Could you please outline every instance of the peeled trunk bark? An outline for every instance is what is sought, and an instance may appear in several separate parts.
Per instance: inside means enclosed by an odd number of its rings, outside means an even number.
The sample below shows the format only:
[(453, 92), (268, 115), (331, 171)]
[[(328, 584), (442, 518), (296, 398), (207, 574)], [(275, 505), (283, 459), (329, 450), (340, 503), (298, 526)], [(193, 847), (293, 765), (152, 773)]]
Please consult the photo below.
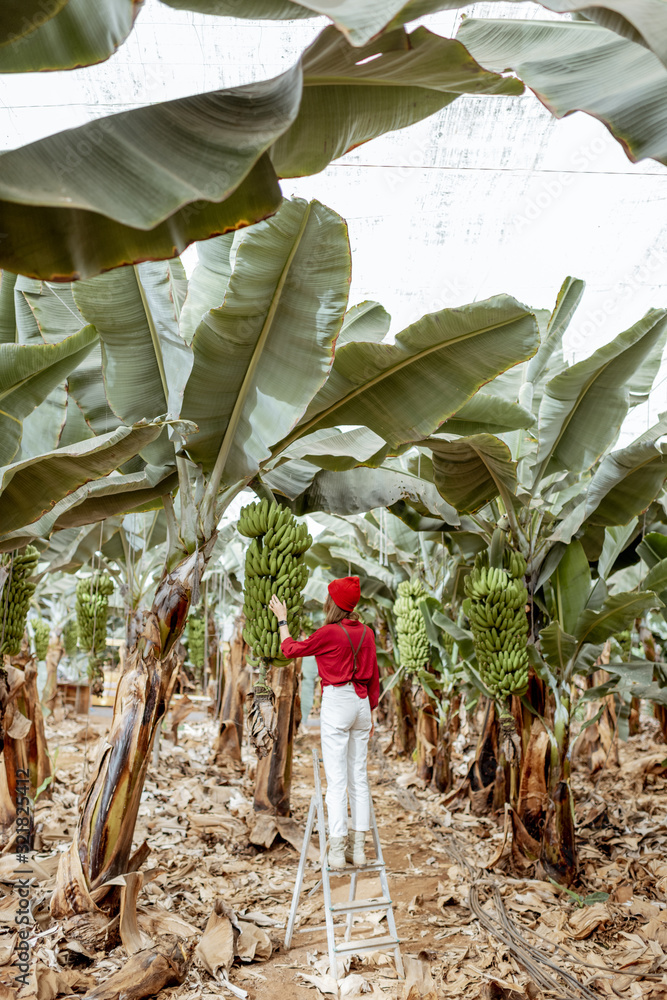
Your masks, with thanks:
[(48, 648), (45, 662), (47, 675), (42, 697), (43, 705), (48, 714), (53, 714), (57, 692), (57, 672), (59, 663), (63, 656), (65, 651), (61, 641), (61, 631), (54, 629), (50, 634)]
[(2, 762), (0, 782), (0, 849), (8, 843), (16, 817), (16, 795), (17, 773), (28, 769), (28, 761), (24, 738), (26, 725), (26, 721), (17, 707), (17, 700), (23, 689), (25, 681), (23, 672), (6, 662), (4, 666), (0, 665), (0, 747), (2, 747)]
[(504, 771), (499, 776), (498, 722), (495, 703), (491, 700), (487, 700), (483, 724), (478, 740), (475, 758), (468, 773), (469, 791), (472, 812), (477, 815), (482, 815), (491, 811), (498, 796), (493, 794), (496, 788), (502, 781), (503, 797), (504, 802)]
[[(30, 772), (31, 788), (34, 794), (51, 775), (51, 765), (47, 752), (47, 746), (42, 709), (37, 690), (37, 668), (33, 660), (24, 667), (24, 688), (18, 700), (19, 707), (24, 714), (32, 723), (30, 730), (25, 739), (27, 747), (28, 764)], [(47, 787), (44, 793), (51, 797), (51, 788)]]
[(214, 742), (212, 764), (219, 767), (223, 766), (230, 761), (237, 765), (242, 765), (242, 754), (244, 719), (244, 706), (246, 697), (252, 687), (252, 672), (246, 661), (246, 653), (247, 647), (242, 638), (241, 629), (237, 628), (231, 641), (229, 655), (225, 660), (223, 667), (224, 673), (224, 689), (217, 736)]
[(112, 723), (106, 740), (102, 740), (89, 785), (80, 799), (78, 825), (72, 845), (61, 859), (51, 903), (53, 917), (67, 917), (75, 914), (95, 912), (106, 892), (103, 888), (108, 881), (129, 870), (132, 843), (141, 796), (156, 731), (165, 714), (170, 683), (176, 663), (174, 647), (184, 628), (193, 592), (198, 592), (198, 586), (215, 540), (213, 536), (207, 544), (185, 559), (159, 582), (151, 611), (146, 613), (138, 641), (128, 652), (116, 693)]
[(267, 680), (275, 695), (275, 708), (277, 716), (277, 736), (268, 755), (258, 760), (256, 773), (254, 803), (255, 812), (266, 812), (278, 816), (289, 816), (292, 768), (293, 743), (297, 722), (297, 697), (301, 667), (301, 659), (291, 661), (284, 667), (271, 666)]

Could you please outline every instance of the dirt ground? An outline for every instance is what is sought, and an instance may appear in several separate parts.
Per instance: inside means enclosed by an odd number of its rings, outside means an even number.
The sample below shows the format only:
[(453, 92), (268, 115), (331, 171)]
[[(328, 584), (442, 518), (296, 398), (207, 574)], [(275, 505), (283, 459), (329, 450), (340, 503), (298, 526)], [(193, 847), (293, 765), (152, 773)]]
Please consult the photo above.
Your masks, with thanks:
[[(519, 865), (504, 834), (502, 817), (473, 816), (465, 796), (445, 809), (442, 796), (416, 783), (412, 761), (396, 758), (389, 746), (389, 734), (381, 732), (373, 739), (369, 770), (399, 937), (408, 972), (407, 984), (398, 980), (392, 956), (378, 951), (350, 958), (340, 973), (341, 995), (394, 998), (449, 997), (519, 1000), (523, 997), (667, 997), (667, 751), (653, 718), (645, 717), (639, 734), (620, 746), (619, 766), (607, 766), (592, 779), (582, 766), (575, 767), (580, 876), (570, 893)], [(151, 852), (142, 869), (158, 872), (139, 892), (136, 917), (146, 944), (164, 929), (178, 934), (191, 949), (200, 938), (216, 900), (222, 898), (246, 931), (229, 979), (252, 998), (277, 997), (283, 1000), (335, 995), (336, 985), (328, 974), (326, 935), (322, 929), (298, 933), (289, 952), (282, 943), (299, 858), (296, 849), (278, 834), (268, 849), (249, 843), (277, 833), (257, 828), (252, 806), (254, 760), (248, 755), (245, 775), (224, 773), (208, 765), (214, 724), (202, 721), (181, 726), (179, 747), (162, 738), (158, 775), (149, 770), (136, 833), (136, 846), (146, 839)], [(108, 719), (70, 716), (47, 727), (48, 747), (57, 754), (53, 800), (41, 795), (36, 804), (37, 864), (31, 890), (37, 937), (33, 939), (31, 985), (15, 992), (13, 957), (16, 905), (12, 855), (0, 856), (0, 1000), (28, 997), (86, 996), (129, 962), (122, 943), (105, 954), (80, 948), (50, 924), (47, 907), (59, 855), (69, 844), (75, 823), (77, 794), (84, 788), (97, 743), (108, 727)], [(319, 744), (317, 730), (297, 736), (292, 789), (292, 814), (300, 830), (304, 827), (313, 784), (311, 749)], [(209, 974), (195, 955), (183, 984), (162, 989), (159, 998), (209, 998), (233, 994)], [(317, 864), (309, 861), (299, 911), (300, 930), (323, 923), (322, 890), (305, 895), (318, 882)], [(386, 936), (386, 921), (373, 914), (355, 917), (354, 936)], [(463, 776), (474, 747), (473, 733), (464, 725), (457, 744), (456, 771)], [(379, 895), (379, 883), (364, 878), (359, 895)], [(343, 899), (349, 880), (336, 879), (335, 898)], [(298, 844), (299, 831), (288, 825), (285, 834)]]

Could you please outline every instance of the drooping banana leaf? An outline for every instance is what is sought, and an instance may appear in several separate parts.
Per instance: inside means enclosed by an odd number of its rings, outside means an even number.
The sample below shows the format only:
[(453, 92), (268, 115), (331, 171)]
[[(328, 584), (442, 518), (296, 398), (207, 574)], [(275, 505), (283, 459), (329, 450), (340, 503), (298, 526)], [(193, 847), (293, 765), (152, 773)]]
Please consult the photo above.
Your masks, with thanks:
[(615, 633), (623, 630), (649, 610), (658, 608), (662, 605), (656, 594), (651, 592), (632, 592), (610, 595), (599, 611), (584, 610), (578, 619), (574, 633), (579, 650), (584, 643), (601, 643)]
[(87, 355), (97, 341), (97, 334), (93, 326), (88, 326), (57, 344), (0, 344), (0, 464), (5, 465), (12, 461), (18, 450), (21, 438), (21, 421), (50, 394)]
[(298, 515), (319, 511), (335, 514), (351, 514), (362, 513), (380, 507), (388, 507), (402, 499), (420, 514), (433, 517), (452, 525), (460, 523), (456, 511), (440, 497), (433, 486), (407, 473), (384, 468), (374, 469), (361, 467), (343, 472), (319, 471), (311, 485), (291, 506)]
[(382, 305), (373, 301), (365, 301), (350, 308), (346, 314), (336, 344), (337, 351), (345, 344), (355, 341), (381, 342), (390, 328), (391, 318)]
[(561, 348), (563, 335), (567, 328), (576, 309), (581, 301), (585, 288), (585, 282), (580, 279), (567, 277), (560, 288), (555, 306), (548, 322), (546, 330), (536, 354), (526, 365), (526, 380), (533, 383), (537, 382), (544, 373), (554, 352)]
[(518, 80), (483, 71), (460, 42), (435, 35), (422, 27), (408, 34), (403, 28), (388, 32), (361, 48), (355, 48), (334, 28), (326, 28), (304, 53), (301, 60), (303, 71), (303, 94), (297, 119), (271, 149), (271, 158), (279, 177), (303, 176), (319, 172), (340, 155), (381, 134), (408, 126), (447, 106), (463, 93), (518, 94), (524, 89)]
[(547, 384), (539, 410), (539, 443), (533, 483), (535, 488), (542, 478), (563, 469), (573, 472), (589, 469), (616, 438), (629, 407), (629, 383), (634, 372), (654, 349), (656, 344), (663, 344), (667, 335), (667, 310), (649, 310), (643, 319), (592, 354), (589, 358), (572, 366)]
[(516, 465), (506, 444), (493, 435), (483, 433), (461, 438), (433, 437), (419, 443), (433, 451), (434, 482), (439, 492), (457, 511), (468, 513), (476, 511), (500, 495), (506, 507), (513, 505), (513, 495), (516, 489)]
[(223, 482), (230, 484), (255, 475), (276, 440), (291, 430), (328, 374), (333, 354), (333, 344), (345, 314), (350, 276), (350, 254), (346, 225), (340, 216), (319, 202), (286, 201), (274, 218), (241, 233), (235, 245), (234, 266), (222, 307), (207, 313), (193, 338), (194, 364), (185, 392), (181, 416), (195, 422), (200, 431), (187, 440), (188, 453), (208, 471), (217, 463), (223, 474)]
[(294, 430), (276, 447), (276, 453), (303, 435), (317, 429), (347, 424), (367, 426), (393, 447), (428, 436), (463, 405), (480, 387), (501, 372), (534, 355), (538, 345), (537, 325), (532, 312), (509, 296), (498, 296), (484, 301), (426, 315), (397, 336), (394, 344), (349, 343), (337, 351), (331, 374)]
[(500, 396), (492, 395), (479, 391), (438, 428), (438, 433), (463, 435), (496, 434), (532, 427), (536, 422), (533, 414), (522, 406), (504, 399)]
[[(481, 20), (470, 18), (463, 21), (457, 36), (482, 65), (498, 71), (514, 70), (556, 118), (561, 118), (577, 110), (586, 112), (604, 123), (633, 162), (648, 157), (667, 163), (667, 123), (663, 111), (667, 97), (667, 67), (650, 50), (598, 24), (581, 21)], [(662, 32), (664, 38), (664, 14)]]
[(329, 17), (353, 45), (363, 45), (389, 25), (397, 26), (428, 13), (449, 7), (450, 3), (439, 0), (413, 0), (407, 3), (403, 0), (308, 0), (302, 3), (290, 2), (286, 0), (243, 0), (242, 5), (236, 0), (161, 0), (166, 4), (177, 9), (193, 10), (212, 15), (274, 20), (312, 18), (321, 15)]
[(0, 471), (0, 535), (4, 536), (35, 521), (55, 506), (57, 502), (94, 479), (107, 476), (158, 436), (162, 428), (154, 423), (131, 427), (122, 427), (108, 434), (3, 467)]
[(150, 419), (167, 414), (175, 418), (179, 415), (185, 386), (192, 366), (192, 353), (179, 334), (178, 314), (172, 287), (172, 277), (168, 262), (148, 262), (131, 267), (119, 268), (91, 279), (77, 282), (73, 286), (74, 300), (86, 319), (95, 325), (100, 337), (106, 395), (112, 410), (124, 423), (131, 424), (143, 419)]
[(643, 512), (658, 495), (667, 477), (667, 445), (658, 441), (667, 431), (667, 420), (663, 419), (638, 438), (635, 442), (604, 457), (597, 468), (589, 486), (586, 497), (586, 518), (592, 525), (622, 525)]
[(388, 453), (389, 447), (379, 436), (364, 426), (343, 432), (337, 429), (318, 431), (297, 440), (280, 458), (290, 458), (303, 459), (318, 467), (332, 471), (343, 471), (361, 464), (379, 467)]
[(158, 104), (98, 119), (77, 128), (61, 132), (0, 156), (0, 226), (7, 235), (0, 245), (0, 263), (12, 270), (37, 277), (62, 279), (92, 276), (102, 270), (143, 259), (173, 257), (192, 241), (253, 223), (275, 211), (281, 198), (275, 174), (265, 151), (296, 117), (301, 97), (300, 65), (272, 80)]
[(72, 293), (72, 287), (65, 283), (58, 284), (34, 281), (19, 276), (16, 285), (17, 290), (21, 290), (21, 298), (30, 311), (37, 333), (45, 343), (56, 343), (80, 330), (87, 322), (78, 309)]
[[(33, 15), (33, 28), (12, 41), (0, 46), (0, 73), (31, 72), (45, 70), (70, 69), (103, 61), (110, 57), (119, 45), (123, 43), (130, 32), (143, 0), (48, 0), (37, 3), (38, 12)], [(29, 22), (29, 17), (24, 16), (22, 24)], [(9, 6), (13, 8), (15, 0), (9, 0)], [(4, 33), (4, 25), (0, 25), (0, 32)], [(50, 12), (58, 7), (54, 15)]]
[[(28, 275), (57, 280), (85, 278), (122, 264), (173, 257), (191, 242), (246, 226), (271, 215), (280, 203), (280, 192), (267, 149), (283, 176), (300, 175), (321, 169), (352, 146), (424, 118), (465, 92), (519, 93), (521, 84), (481, 70), (460, 44), (419, 29), (408, 36), (401, 28), (364, 49), (355, 49), (333, 28), (325, 30), (296, 66), (275, 79), (135, 109), (56, 134), (0, 156), (0, 227), (6, 235), (0, 243), (0, 266)], [(295, 124), (288, 142), (275, 143)]]

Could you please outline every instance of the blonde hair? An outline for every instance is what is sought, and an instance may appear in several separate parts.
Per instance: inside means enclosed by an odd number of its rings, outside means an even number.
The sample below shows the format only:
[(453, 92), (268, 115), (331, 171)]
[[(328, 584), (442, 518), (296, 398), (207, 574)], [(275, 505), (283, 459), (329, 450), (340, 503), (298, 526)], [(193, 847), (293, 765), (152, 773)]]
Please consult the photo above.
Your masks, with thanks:
[(332, 597), (328, 594), (325, 600), (323, 607), (325, 618), (325, 625), (338, 623), (346, 618), (356, 621), (360, 620), (357, 611), (346, 611), (342, 609), (333, 601)]

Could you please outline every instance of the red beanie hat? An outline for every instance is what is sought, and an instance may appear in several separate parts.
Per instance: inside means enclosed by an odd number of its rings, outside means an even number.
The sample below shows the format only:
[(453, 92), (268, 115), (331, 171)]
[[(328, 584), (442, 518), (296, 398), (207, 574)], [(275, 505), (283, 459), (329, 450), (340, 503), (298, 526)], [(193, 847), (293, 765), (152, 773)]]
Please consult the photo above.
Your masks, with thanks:
[(328, 586), (328, 590), (329, 594), (336, 605), (343, 610), (351, 612), (360, 599), (360, 582), (358, 576), (349, 576), (347, 577), (333, 580)]

